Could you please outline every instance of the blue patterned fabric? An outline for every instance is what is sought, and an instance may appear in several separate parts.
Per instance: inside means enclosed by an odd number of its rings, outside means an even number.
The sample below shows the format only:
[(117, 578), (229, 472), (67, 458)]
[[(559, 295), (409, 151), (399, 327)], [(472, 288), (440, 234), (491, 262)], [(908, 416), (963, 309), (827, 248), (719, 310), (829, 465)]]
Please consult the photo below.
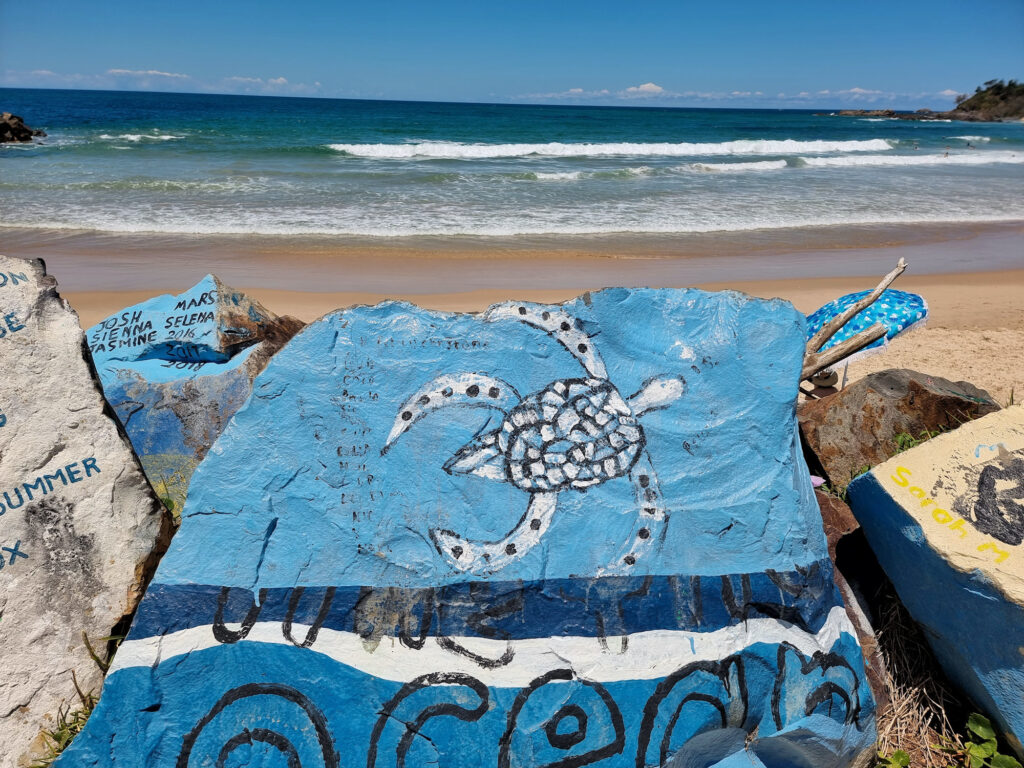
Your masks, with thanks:
[[(927, 303), (921, 295), (893, 289), (884, 291), (877, 301), (857, 314), (834, 336), (820, 349), (824, 351), (879, 323), (889, 328), (886, 335), (848, 358), (852, 359), (869, 351), (877, 351), (885, 347), (888, 341), (900, 333), (926, 320), (928, 311)], [(866, 290), (845, 295), (826, 304), (807, 317), (807, 340), (811, 339), (825, 323), (840, 315), (851, 306), (868, 295), (870, 291)]]

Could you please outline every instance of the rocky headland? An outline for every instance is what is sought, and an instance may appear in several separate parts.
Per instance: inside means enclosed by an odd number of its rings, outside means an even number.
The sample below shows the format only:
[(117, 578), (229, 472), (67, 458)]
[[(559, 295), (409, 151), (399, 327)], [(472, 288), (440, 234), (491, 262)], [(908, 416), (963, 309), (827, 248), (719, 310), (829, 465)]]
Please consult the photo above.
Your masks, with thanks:
[(1012, 79), (1007, 82), (1000, 80), (991, 80), (976, 89), (973, 95), (960, 94), (956, 99), (957, 106), (953, 110), (937, 112), (929, 109), (920, 109), (912, 112), (887, 109), (847, 109), (823, 114), (839, 116), (882, 117), (906, 120), (952, 120), (976, 122), (1000, 122), (1024, 120), (1024, 85)]

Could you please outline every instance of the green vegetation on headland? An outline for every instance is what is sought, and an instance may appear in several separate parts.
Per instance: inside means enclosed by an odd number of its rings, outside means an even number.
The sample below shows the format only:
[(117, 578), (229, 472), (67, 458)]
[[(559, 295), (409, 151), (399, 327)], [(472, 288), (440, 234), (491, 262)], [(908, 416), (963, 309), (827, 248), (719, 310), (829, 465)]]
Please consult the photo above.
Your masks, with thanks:
[(957, 106), (952, 113), (966, 113), (979, 116), (977, 119), (990, 120), (1024, 118), (1024, 84), (1012, 79), (1007, 82), (1000, 80), (991, 80), (986, 82), (983, 89), (980, 85), (971, 96), (960, 94), (956, 100)]
[(1024, 83), (1019, 83), (1013, 79), (1006, 81), (993, 79), (977, 87), (973, 95), (961, 94), (956, 97), (957, 106), (952, 110), (938, 113), (928, 109), (921, 109), (914, 112), (901, 112), (889, 109), (863, 110), (841, 110), (832, 114), (843, 116), (858, 116), (889, 117), (911, 120), (933, 120), (948, 119), (968, 121), (1005, 121), (1024, 120)]

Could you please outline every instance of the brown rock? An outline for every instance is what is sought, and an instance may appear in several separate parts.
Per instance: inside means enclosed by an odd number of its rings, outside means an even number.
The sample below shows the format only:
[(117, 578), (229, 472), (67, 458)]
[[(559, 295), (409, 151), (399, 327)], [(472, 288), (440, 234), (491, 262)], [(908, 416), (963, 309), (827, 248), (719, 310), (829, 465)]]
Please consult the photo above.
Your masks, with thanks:
[(839, 498), (817, 490), (815, 494), (821, 512), (824, 529), (827, 538), (828, 550), (834, 566), (834, 581), (842, 596), (845, 610), (859, 639), (865, 664), (866, 678), (880, 710), (888, 701), (884, 660), (879, 650), (878, 640), (868, 615), (862, 607), (860, 597), (842, 570), (837, 554), (839, 541), (858, 530), (860, 526), (848, 505)]
[(14, 115), (8, 112), (3, 112), (0, 116), (0, 143), (30, 142), (34, 136), (46, 136), (45, 132), (38, 129), (34, 130), (25, 125), (24, 121), (20, 116)]
[(896, 436), (907, 433), (917, 438), (923, 433), (954, 429), (961, 424), (1000, 409), (987, 393), (967, 382), (956, 382), (905, 369), (889, 369), (872, 374), (839, 392), (817, 400), (802, 403), (797, 412), (804, 444), (813, 455), (808, 457), (813, 469), (820, 469), (833, 489), (843, 489), (853, 477), (886, 460), (898, 451)]

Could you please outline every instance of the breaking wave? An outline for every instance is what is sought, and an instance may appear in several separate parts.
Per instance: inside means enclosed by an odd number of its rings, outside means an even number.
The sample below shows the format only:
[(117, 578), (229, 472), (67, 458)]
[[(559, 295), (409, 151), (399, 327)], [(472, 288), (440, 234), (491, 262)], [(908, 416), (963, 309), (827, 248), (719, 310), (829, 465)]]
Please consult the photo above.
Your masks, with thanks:
[(710, 143), (637, 143), (627, 142), (605, 143), (559, 143), (473, 144), (457, 142), (424, 142), (401, 144), (328, 144), (329, 149), (354, 157), (381, 159), (484, 159), (534, 156), (551, 157), (649, 156), (674, 157), (728, 155), (747, 155), (883, 151), (891, 149), (892, 143), (882, 139), (836, 141), (832, 140), (815, 140), (805, 141), (786, 139), (782, 140), (740, 140)]
[(966, 153), (945, 155), (935, 154), (885, 156), (881, 155), (870, 155), (814, 158), (812, 157), (798, 158), (798, 163), (810, 167), (920, 166), (981, 165), (1004, 163), (1019, 164), (1024, 162), (1024, 153), (987, 151), (974, 153), (968, 150)]

